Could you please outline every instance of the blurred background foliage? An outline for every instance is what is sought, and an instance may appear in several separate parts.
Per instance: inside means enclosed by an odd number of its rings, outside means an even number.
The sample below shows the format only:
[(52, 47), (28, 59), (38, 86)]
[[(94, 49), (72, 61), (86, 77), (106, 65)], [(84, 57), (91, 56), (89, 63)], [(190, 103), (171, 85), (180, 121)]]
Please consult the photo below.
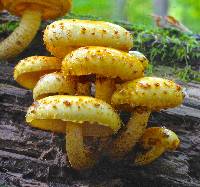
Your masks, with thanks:
[[(72, 13), (83, 15), (91, 15), (116, 20), (122, 20), (130, 22), (134, 24), (139, 24), (144, 25), (149, 28), (154, 27), (154, 23), (153, 19), (151, 15), (156, 12), (158, 0), (144, 0), (104, 0), (73, 0), (73, 6)], [(167, 14), (174, 17), (185, 25), (191, 30), (195, 33), (200, 33), (200, 26), (199, 22), (200, 18), (200, 0), (167, 0), (168, 5), (167, 10)], [(165, 0), (159, 0), (162, 1), (167, 1)]]

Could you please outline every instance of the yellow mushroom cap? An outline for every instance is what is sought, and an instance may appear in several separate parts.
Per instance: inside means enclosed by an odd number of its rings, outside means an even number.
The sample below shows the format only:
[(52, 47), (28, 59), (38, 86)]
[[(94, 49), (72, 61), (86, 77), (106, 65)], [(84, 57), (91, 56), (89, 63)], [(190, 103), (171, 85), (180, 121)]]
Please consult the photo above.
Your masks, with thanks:
[[(36, 127), (41, 129), (54, 131), (59, 132), (65, 132), (65, 126), (67, 125), (67, 121), (77, 123), (84, 126), (86, 124), (83, 122), (87, 122), (88, 131), (90, 131), (90, 127), (98, 125), (104, 127), (108, 130), (112, 130), (112, 133), (116, 133), (120, 127), (120, 119), (118, 115), (109, 104), (101, 100), (90, 97), (82, 96), (75, 96), (58, 95), (46, 97), (37, 101), (33, 103), (33, 105), (29, 107), (28, 112), (27, 110), (26, 120), (32, 127)], [(56, 127), (56, 126), (60, 126), (60, 129)]]
[(123, 107), (123, 106), (128, 109), (134, 108), (139, 106), (140, 107), (144, 107), (150, 110), (157, 110), (175, 107), (179, 105), (183, 102), (184, 96), (182, 89), (179, 85), (174, 82), (170, 80), (154, 77), (143, 77), (123, 84), (115, 91), (112, 97), (112, 104), (116, 106), (117, 107)]
[(76, 85), (74, 79), (70, 77), (67, 77), (61, 74), (61, 73), (56, 72), (54, 73), (47, 74), (43, 76), (42, 76), (38, 82), (37, 83), (33, 90), (33, 96), (34, 100), (37, 100), (43, 98), (52, 94), (56, 95), (56, 93), (70, 95), (74, 95), (76, 90), (75, 91)]
[(142, 144), (142, 145), (144, 149), (148, 149), (151, 147), (156, 146), (156, 144), (158, 144), (164, 147), (168, 150), (174, 150), (179, 146), (180, 142), (180, 141), (177, 135), (172, 131), (166, 128), (162, 127), (150, 127), (152, 128), (147, 128), (141, 138), (141, 139), (139, 143)]
[(30, 0), (2, 0), (2, 2), (5, 8), (6, 9), (13, 14), (18, 16), (22, 16), (24, 11), (28, 9), (29, 10), (37, 10), (42, 12), (42, 15), (43, 19), (54, 19), (58, 17), (63, 16), (71, 7), (71, 0)]
[(127, 30), (120, 26), (112, 23), (100, 21), (83, 20), (69, 19), (67, 20), (62, 20), (56, 21), (49, 25), (46, 29), (44, 33), (44, 42), (47, 48), (54, 56), (63, 58), (69, 52), (80, 47), (88, 46), (92, 45), (93, 46), (101, 46), (110, 47), (126, 51), (130, 50), (133, 46), (133, 41), (132, 36)]
[(129, 55), (130, 54), (133, 56), (142, 63), (145, 69), (146, 69), (149, 63), (148, 59), (144, 56), (145, 55), (138, 51), (129, 51)]
[(24, 87), (29, 89), (33, 89), (40, 77), (44, 75), (45, 74), (50, 73), (55, 71), (59, 71), (61, 68), (61, 60), (54, 57), (38, 56), (31, 56), (33, 57), (29, 57), (22, 60), (15, 66), (14, 73), (14, 78), (18, 83)]
[(62, 70), (65, 75), (77, 75), (75, 76), (83, 75), (96, 74), (100, 76), (112, 78), (116, 78), (118, 77), (122, 80), (131, 80), (135, 78), (141, 77), (143, 76), (144, 68), (141, 62), (131, 55), (125, 52), (116, 49), (104, 47), (99, 47), (91, 46), (89, 47), (83, 47), (69, 53), (64, 59), (62, 63)]
[(163, 127), (152, 127), (146, 129), (139, 142), (139, 143), (145, 151), (142, 152), (138, 154), (137, 155), (134, 161), (135, 165), (145, 165), (150, 163), (159, 157), (166, 151), (172, 151), (176, 149), (179, 146), (180, 142), (180, 141), (177, 135), (172, 131)]

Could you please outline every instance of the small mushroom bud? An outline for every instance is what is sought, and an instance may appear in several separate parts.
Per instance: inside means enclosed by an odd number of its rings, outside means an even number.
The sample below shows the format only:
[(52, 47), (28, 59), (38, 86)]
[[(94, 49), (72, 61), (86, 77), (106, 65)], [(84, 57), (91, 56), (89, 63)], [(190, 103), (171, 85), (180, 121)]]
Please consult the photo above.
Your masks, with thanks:
[(172, 131), (163, 127), (162, 128), (158, 127), (152, 127), (147, 129), (146, 129), (139, 142), (139, 145), (145, 150), (147, 150), (143, 153), (139, 153), (136, 157), (134, 161), (135, 164), (138, 165), (145, 165), (150, 163), (159, 157), (166, 151), (171, 151), (176, 150), (180, 143), (180, 141), (177, 135)]

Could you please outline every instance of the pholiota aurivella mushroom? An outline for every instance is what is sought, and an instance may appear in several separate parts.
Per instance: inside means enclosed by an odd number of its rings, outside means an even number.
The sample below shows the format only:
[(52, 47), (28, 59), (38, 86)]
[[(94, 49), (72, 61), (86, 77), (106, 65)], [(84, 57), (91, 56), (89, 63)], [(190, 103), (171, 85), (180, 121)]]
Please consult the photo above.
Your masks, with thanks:
[(112, 105), (116, 108), (133, 112), (131, 117), (127, 125), (125, 130), (113, 141), (110, 149), (109, 150), (109, 155), (113, 158), (120, 159), (129, 152), (138, 141), (144, 132), (148, 121), (149, 116), (152, 111), (158, 111), (164, 109), (175, 107), (181, 104), (184, 98), (184, 95), (181, 87), (173, 81), (165, 79), (154, 77), (143, 77), (123, 84), (114, 92), (111, 101)]
[(122, 51), (116, 49), (105, 47), (90, 46), (86, 47), (82, 47), (73, 51), (66, 56), (62, 62), (62, 67), (61, 71), (62, 71), (64, 75), (71, 76), (96, 75), (96, 80), (95, 84), (96, 86), (96, 90), (95, 97), (103, 100), (109, 103), (113, 92), (115, 88), (115, 80), (119, 78), (121, 82), (122, 81), (132, 80), (136, 78), (142, 77), (144, 73), (144, 67), (142, 63), (136, 58), (134, 56)]
[[(66, 149), (68, 157), (70, 163), (73, 168), (78, 170), (90, 168), (95, 164), (96, 160), (93, 156), (84, 146), (83, 140), (83, 136), (93, 136), (93, 130), (98, 128), (105, 129), (105, 132), (112, 134), (117, 132), (120, 127), (121, 122), (119, 116), (113, 109), (110, 105), (103, 101), (95, 98), (84, 96), (74, 96), (58, 95), (46, 97), (35, 102), (29, 108), (27, 112), (26, 119), (30, 126), (46, 130), (54, 131), (54, 128), (58, 132), (66, 132)], [(95, 133), (99, 133), (96, 129)], [(99, 136), (103, 136), (100, 132)], [(94, 135), (98, 136), (98, 134)]]
[(146, 152), (139, 153), (134, 160), (135, 165), (145, 165), (150, 163), (159, 157), (166, 151), (171, 151), (176, 150), (180, 143), (180, 141), (177, 135), (172, 131), (164, 127), (153, 127), (145, 129), (144, 133), (138, 143), (145, 151)]
[(56, 71), (60, 71), (61, 67), (61, 60), (55, 57), (37, 56), (30, 56), (32, 57), (28, 57), (22, 60), (15, 66), (14, 73), (14, 79), (22, 86), (28, 89), (33, 89), (40, 77), (48, 73), (51, 73)]
[(67, 77), (62, 74), (59, 72), (53, 72), (55, 73), (46, 74), (40, 78), (40, 79), (35, 86), (33, 90), (33, 99), (36, 100), (49, 96), (54, 95), (75, 95), (76, 91), (76, 84), (75, 80), (71, 77)]
[(35, 36), (40, 25), (41, 19), (47, 20), (48, 19), (54, 19), (63, 15), (68, 12), (71, 6), (71, 0), (58, 0), (60, 1), (52, 0), (44, 0), (40, 1), (36, 0), (1, 0), (2, 4), (3, 4), (4, 8), (13, 14), (18, 16), (22, 16), (22, 18), (18, 28), (16, 28), (12, 34), (10, 36), (0, 43), (0, 59), (4, 59), (16, 56), (18, 54), (24, 50), (29, 44)]
[(100, 21), (83, 20), (71, 19), (65, 19), (63, 20), (56, 21), (49, 25), (44, 32), (44, 42), (48, 50), (55, 56), (61, 58), (65, 58), (66, 54), (80, 47), (89, 46), (99, 46), (110, 47), (124, 51), (129, 51), (133, 46), (133, 41), (132, 36), (127, 30), (120, 26), (112, 23)]

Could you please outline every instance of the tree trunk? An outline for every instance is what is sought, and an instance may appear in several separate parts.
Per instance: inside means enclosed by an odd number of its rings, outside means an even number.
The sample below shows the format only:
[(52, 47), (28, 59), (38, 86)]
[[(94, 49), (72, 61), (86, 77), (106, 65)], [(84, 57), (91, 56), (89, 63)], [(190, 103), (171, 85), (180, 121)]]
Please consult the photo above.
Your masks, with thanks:
[[(168, 0), (154, 0), (153, 4), (154, 8), (154, 14), (159, 16), (163, 16), (163, 17), (168, 15), (168, 7), (169, 5)], [(162, 19), (161, 19), (159, 24), (161, 25), (159, 26), (162, 26), (166, 24), (166, 20)]]
[(163, 16), (167, 16), (168, 12), (169, 3), (168, 0), (154, 0), (153, 4), (154, 8), (154, 12), (156, 15)]
[(127, 21), (127, 13), (126, 8), (127, 0), (115, 0), (114, 3), (113, 8), (114, 6), (113, 11), (113, 16), (112, 16), (114, 20), (120, 20)]

